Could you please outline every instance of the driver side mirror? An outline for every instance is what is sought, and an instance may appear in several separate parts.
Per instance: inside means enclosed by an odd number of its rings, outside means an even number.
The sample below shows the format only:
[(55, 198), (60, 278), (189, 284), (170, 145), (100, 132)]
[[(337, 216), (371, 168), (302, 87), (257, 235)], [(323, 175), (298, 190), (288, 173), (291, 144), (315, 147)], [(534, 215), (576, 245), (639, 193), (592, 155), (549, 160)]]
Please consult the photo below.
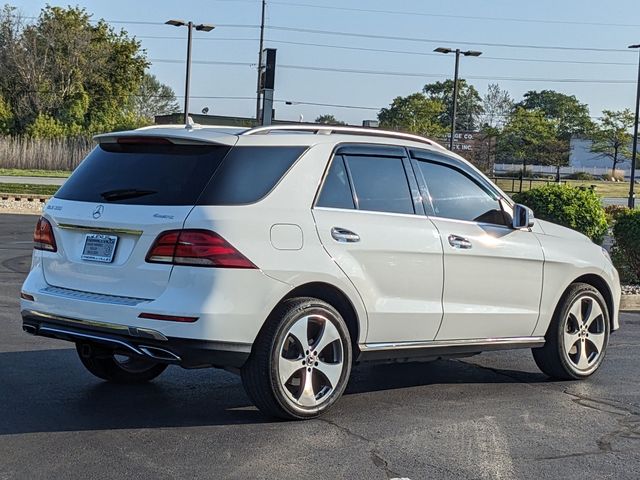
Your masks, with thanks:
[(534, 225), (534, 213), (530, 208), (520, 204), (515, 204), (513, 210), (513, 218), (512, 225), (514, 229), (518, 229), (529, 228)]

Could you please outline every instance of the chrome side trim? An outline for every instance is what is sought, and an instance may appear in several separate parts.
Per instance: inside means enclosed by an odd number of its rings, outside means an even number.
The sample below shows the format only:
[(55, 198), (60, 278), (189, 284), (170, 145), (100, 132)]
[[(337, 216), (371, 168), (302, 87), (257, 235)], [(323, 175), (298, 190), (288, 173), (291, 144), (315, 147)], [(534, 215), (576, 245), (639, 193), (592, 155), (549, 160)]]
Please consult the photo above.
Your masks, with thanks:
[(86, 320), (75, 319), (46, 313), (30, 310), (22, 310), (22, 317), (33, 317), (52, 321), (73, 327), (98, 328), (117, 334), (133, 336), (143, 338), (150, 338), (162, 341), (168, 341), (167, 337), (157, 331), (150, 329), (103, 322)]
[(143, 303), (152, 301), (149, 299), (101, 294), (70, 289), (52, 286), (48, 286), (40, 290), (41, 293), (77, 300), (119, 305), (132, 306), (136, 306)]
[(477, 347), (511, 346), (516, 349), (518, 345), (529, 346), (537, 344), (543, 345), (545, 341), (544, 337), (509, 337), (507, 338), (489, 338), (479, 339), (457, 340), (411, 341), (407, 342), (377, 343), (360, 344), (359, 347), (362, 352), (384, 351), (391, 350), (402, 350), (425, 349), (434, 348)]
[(95, 227), (91, 226), (71, 224), (60, 223), (56, 225), (61, 229), (76, 230), (91, 232), (123, 234), (127, 234), (139, 236), (143, 234), (142, 230), (119, 228)]

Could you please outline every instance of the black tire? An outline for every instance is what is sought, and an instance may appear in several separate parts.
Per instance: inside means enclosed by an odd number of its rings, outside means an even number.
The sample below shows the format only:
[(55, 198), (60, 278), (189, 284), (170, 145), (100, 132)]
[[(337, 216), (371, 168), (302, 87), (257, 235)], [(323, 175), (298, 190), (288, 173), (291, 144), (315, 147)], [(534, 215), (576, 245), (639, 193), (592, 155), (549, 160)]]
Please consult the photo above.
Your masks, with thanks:
[[(352, 360), (352, 351), (351, 340), (348, 329), (340, 313), (328, 303), (318, 299), (305, 297), (290, 299), (279, 305), (266, 322), (253, 345), (251, 354), (241, 371), (242, 381), (247, 394), (260, 411), (269, 416), (292, 420), (300, 420), (316, 417), (330, 408), (341, 397), (349, 378)], [(339, 334), (342, 368), (338, 380), (332, 390), (321, 399), (316, 406), (301, 406), (297, 404), (292, 393), (285, 390), (289, 387), (280, 381), (278, 363), (286, 341), (292, 343), (289, 330), (295, 323), (309, 315), (317, 315), (330, 321)], [(300, 375), (298, 388), (302, 389), (302, 384), (306, 378), (305, 367), (301, 367), (288, 381), (293, 382), (294, 376)], [(324, 352), (337, 348), (335, 339), (330, 347), (323, 348), (316, 356), (319, 360)], [(311, 375), (318, 375), (324, 379), (321, 369), (311, 371)], [(318, 344), (327, 328), (326, 323), (317, 339)], [(305, 359), (304, 354), (296, 361)]]
[(144, 359), (131, 357), (128, 362), (122, 362), (114, 357), (114, 351), (92, 344), (76, 343), (76, 348), (79, 358), (86, 369), (95, 376), (99, 378), (110, 382), (122, 384), (133, 384), (144, 383), (152, 380), (164, 372), (168, 365), (154, 362)]
[[(605, 357), (610, 331), (610, 319), (607, 305), (601, 293), (591, 285), (583, 283), (574, 283), (567, 290), (560, 300), (545, 336), (545, 346), (532, 349), (533, 357), (540, 370), (551, 378), (559, 380), (574, 380), (587, 378), (598, 369)], [(597, 319), (598, 335), (603, 335), (603, 344), (597, 356), (585, 369), (579, 369), (573, 360), (565, 345), (564, 336), (566, 331), (571, 331), (569, 312), (575, 302), (582, 298), (589, 303), (589, 299), (597, 303), (603, 314)], [(583, 334), (588, 337), (588, 330)]]

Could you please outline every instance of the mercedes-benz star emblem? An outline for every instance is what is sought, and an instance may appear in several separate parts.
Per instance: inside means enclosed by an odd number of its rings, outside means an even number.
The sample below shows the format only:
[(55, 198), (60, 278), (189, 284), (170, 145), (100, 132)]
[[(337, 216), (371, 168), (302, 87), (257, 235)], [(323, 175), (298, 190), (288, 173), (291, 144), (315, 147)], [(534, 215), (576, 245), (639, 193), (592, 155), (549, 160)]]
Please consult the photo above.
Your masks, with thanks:
[(93, 218), (96, 219), (100, 218), (101, 217), (104, 210), (104, 206), (102, 205), (98, 205), (94, 210), (92, 214)]

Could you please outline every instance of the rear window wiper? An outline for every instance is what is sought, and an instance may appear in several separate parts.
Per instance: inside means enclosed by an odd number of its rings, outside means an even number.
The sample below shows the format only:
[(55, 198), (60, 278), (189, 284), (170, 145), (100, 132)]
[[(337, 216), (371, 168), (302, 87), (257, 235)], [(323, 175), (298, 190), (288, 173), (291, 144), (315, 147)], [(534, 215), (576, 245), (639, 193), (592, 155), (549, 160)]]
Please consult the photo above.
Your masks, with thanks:
[(154, 194), (159, 192), (152, 190), (147, 190), (131, 188), (129, 189), (117, 189), (104, 192), (100, 194), (104, 199), (108, 201), (117, 200), (129, 199)]

